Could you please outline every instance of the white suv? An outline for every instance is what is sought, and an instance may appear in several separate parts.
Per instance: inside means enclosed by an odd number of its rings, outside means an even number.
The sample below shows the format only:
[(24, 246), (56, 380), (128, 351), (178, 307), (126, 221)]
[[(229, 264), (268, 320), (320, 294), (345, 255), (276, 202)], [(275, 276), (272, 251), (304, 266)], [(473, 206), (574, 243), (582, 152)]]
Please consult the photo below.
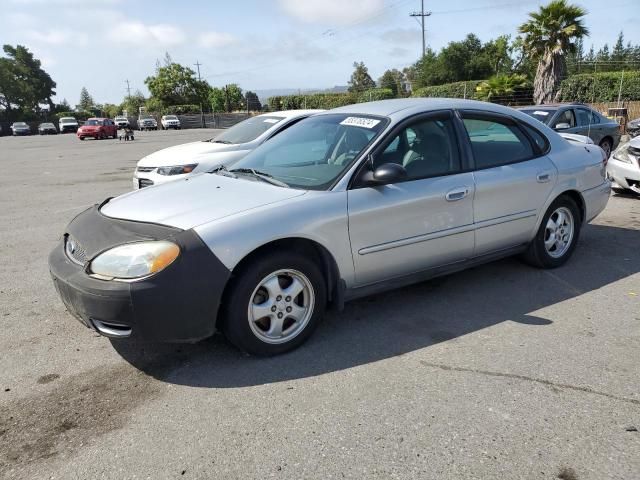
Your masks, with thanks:
[(163, 130), (174, 129), (181, 129), (181, 123), (179, 119), (176, 115), (165, 115), (161, 117), (161, 124)]
[(114, 119), (114, 123), (115, 123), (118, 129), (129, 127), (130, 125), (128, 118), (124, 116), (116, 116)]

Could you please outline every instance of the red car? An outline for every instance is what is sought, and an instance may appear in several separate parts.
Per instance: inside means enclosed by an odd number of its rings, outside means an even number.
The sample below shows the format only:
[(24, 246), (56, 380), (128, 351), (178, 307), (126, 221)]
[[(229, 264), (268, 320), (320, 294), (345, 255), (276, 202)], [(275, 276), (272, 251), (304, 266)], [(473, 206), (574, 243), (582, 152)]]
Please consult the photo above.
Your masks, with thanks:
[(91, 137), (95, 139), (105, 139), (111, 137), (114, 139), (117, 138), (117, 127), (112, 119), (101, 118), (89, 118), (77, 131), (77, 135), (80, 140), (83, 140), (88, 137)]

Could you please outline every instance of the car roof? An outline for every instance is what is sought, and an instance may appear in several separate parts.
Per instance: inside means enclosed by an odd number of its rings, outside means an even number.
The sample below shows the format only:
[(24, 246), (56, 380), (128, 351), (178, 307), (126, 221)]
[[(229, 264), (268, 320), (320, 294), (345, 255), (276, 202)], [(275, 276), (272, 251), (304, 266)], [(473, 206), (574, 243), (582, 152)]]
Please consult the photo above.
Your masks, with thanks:
[(415, 114), (432, 111), (451, 109), (465, 109), (478, 110), (509, 115), (513, 115), (515, 111), (514, 109), (500, 105), (487, 102), (473, 100), (446, 98), (408, 98), (402, 99), (384, 100), (350, 105), (337, 108), (328, 111), (323, 114), (337, 113), (358, 114), (403, 118)]
[(287, 119), (300, 117), (301, 116), (308, 116), (327, 111), (320, 109), (302, 109), (298, 110), (292, 110), (278, 111), (266, 113), (257, 116), (278, 116), (283, 117)]

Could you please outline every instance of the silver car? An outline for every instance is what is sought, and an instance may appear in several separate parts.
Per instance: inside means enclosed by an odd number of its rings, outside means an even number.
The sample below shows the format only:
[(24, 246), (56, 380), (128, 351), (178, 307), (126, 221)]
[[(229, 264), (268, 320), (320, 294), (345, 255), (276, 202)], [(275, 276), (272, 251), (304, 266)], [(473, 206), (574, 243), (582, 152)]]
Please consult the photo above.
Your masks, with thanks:
[(596, 146), (567, 142), (545, 125), (514, 109), (482, 102), (445, 99), (400, 99), (342, 107), (306, 118), (257, 148), (227, 170), (224, 166), (185, 179), (125, 194), (84, 211), (69, 224), (62, 240), (48, 259), (55, 284), (68, 310), (87, 326), (108, 337), (135, 337), (159, 341), (195, 341), (221, 330), (234, 345), (251, 354), (272, 355), (287, 351), (303, 343), (317, 326), (328, 304), (341, 308), (347, 300), (415, 282), (518, 253), (536, 267), (553, 268), (566, 263), (576, 246), (581, 228), (605, 209), (610, 193), (603, 151)]

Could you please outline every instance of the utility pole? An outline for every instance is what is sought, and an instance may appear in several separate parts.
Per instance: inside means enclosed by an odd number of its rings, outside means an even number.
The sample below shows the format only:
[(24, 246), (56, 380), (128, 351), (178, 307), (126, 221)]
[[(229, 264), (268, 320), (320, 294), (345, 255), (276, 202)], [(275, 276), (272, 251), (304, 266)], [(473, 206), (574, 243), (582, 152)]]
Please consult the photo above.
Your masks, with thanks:
[[(203, 109), (202, 102), (200, 102), (201, 116), (202, 128), (206, 128), (205, 120), (204, 115)], [(200, 64), (198, 60), (197, 60), (196, 64), (193, 65), (197, 66), (197, 69), (198, 77), (198, 81), (201, 82), (200, 69), (201, 64)]]
[(130, 92), (131, 88), (130, 87), (130, 83), (128, 79), (126, 80), (127, 88), (127, 92), (128, 92), (127, 96), (129, 99), (131, 95)]
[(422, 32), (422, 57), (424, 57), (426, 53), (426, 45), (425, 22), (425, 17), (428, 17), (432, 15), (431, 11), (425, 13), (424, 6), (424, 0), (421, 0), (421, 12), (414, 12), (409, 15), (415, 18), (420, 17), (419, 23), (421, 24)]

